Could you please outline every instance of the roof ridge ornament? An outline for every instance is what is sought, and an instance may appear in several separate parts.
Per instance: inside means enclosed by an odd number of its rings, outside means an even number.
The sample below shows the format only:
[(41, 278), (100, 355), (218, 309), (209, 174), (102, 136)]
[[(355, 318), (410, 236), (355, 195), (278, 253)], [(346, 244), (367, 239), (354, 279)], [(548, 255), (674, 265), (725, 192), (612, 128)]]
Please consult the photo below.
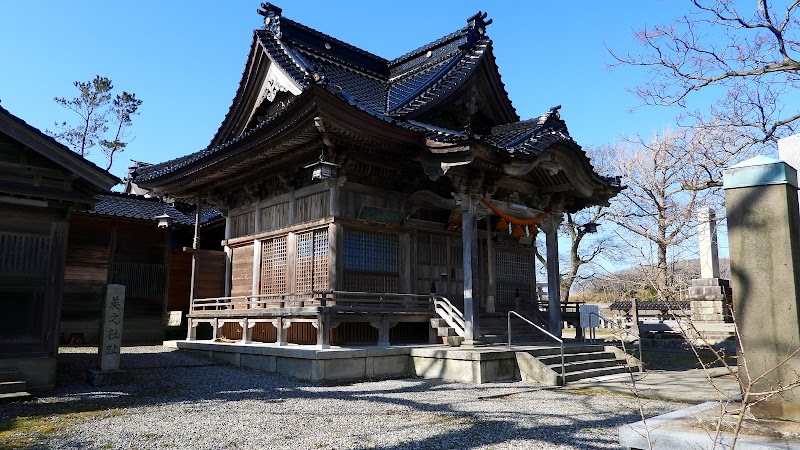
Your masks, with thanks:
[(488, 15), (486, 12), (478, 11), (479, 12), (467, 19), (468, 24), (467, 31), (467, 39), (465, 43), (461, 44), (458, 48), (461, 50), (468, 50), (472, 48), (476, 42), (484, 38), (486, 34), (486, 27), (492, 23), (494, 19), (485, 20)]
[(257, 10), (258, 14), (264, 16), (264, 29), (270, 32), (279, 40), (282, 36), (280, 28), (280, 21), (282, 13), (282, 9), (268, 2), (266, 2), (261, 4), (261, 8)]

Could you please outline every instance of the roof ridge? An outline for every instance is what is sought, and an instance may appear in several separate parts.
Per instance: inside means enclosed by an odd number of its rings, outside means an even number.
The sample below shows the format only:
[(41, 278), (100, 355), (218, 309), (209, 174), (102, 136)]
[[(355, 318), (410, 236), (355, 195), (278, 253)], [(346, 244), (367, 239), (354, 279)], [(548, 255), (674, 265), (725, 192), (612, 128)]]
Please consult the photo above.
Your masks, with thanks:
[(400, 56), (388, 62), (388, 67), (391, 68), (416, 57), (425, 51), (456, 39), (462, 37), (463, 33), (467, 31), (469, 27), (465, 27), (426, 44)]
[(23, 119), (15, 115), (0, 105), (0, 115), (4, 115), (26, 128), (30, 131), (44, 138), (62, 150), (77, 162), (85, 165), (91, 170), (97, 171), (98, 175), (108, 176), (118, 181), (113, 184), (118, 184), (122, 181), (117, 177), (88, 159), (78, 154), (68, 147), (51, 136), (32, 125), (28, 123)]

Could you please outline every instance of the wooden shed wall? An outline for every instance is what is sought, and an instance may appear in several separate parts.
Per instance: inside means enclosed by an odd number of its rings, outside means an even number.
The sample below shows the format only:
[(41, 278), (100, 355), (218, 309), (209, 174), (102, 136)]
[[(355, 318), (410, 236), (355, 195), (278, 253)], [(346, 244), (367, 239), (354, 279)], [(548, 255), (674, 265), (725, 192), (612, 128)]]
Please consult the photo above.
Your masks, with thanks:
[(169, 260), (169, 237), (168, 230), (158, 228), (152, 222), (79, 214), (72, 216), (67, 250), (61, 330), (68, 341), (73, 333), (81, 333), (85, 343), (97, 342), (104, 289), (106, 284), (122, 284), (126, 286), (126, 295), (123, 336), (123, 343), (157, 343), (163, 340)]

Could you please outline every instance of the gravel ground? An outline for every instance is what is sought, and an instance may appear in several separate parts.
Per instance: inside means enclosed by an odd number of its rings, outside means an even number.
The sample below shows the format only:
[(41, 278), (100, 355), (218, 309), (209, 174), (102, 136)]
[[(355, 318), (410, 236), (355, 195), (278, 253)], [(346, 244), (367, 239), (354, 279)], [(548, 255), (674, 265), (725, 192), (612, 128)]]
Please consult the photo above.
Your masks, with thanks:
[[(126, 385), (103, 388), (90, 387), (84, 382), (86, 371), (96, 359), (96, 348), (63, 348), (59, 357), (59, 383), (57, 389), (31, 402), (3, 405), (0, 409), (0, 448), (20, 447), (58, 449), (110, 448), (137, 449), (166, 448), (175, 449), (258, 448), (283, 449), (460, 449), (469, 448), (502, 449), (585, 449), (618, 448), (616, 426), (639, 420), (637, 399), (616, 395), (583, 394), (514, 383), (492, 383), (479, 386), (419, 379), (388, 380), (337, 385), (322, 385), (226, 365), (164, 347), (125, 347), (122, 358), (130, 382)], [(683, 404), (647, 400), (644, 407), (648, 417), (687, 406)], [(26, 436), (10, 435), (9, 426), (23, 421), (50, 424), (50, 428), (29, 427)]]

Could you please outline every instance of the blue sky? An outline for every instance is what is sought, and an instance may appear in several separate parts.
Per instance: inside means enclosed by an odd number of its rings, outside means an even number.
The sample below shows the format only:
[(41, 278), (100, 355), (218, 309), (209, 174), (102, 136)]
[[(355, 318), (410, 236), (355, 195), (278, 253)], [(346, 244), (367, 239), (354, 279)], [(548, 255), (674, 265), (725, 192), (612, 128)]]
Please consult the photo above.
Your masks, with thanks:
[[(118, 92), (131, 91), (144, 101), (131, 131), (134, 138), (127, 151), (117, 159), (111, 171), (122, 178), (131, 159), (157, 163), (205, 148), (230, 107), (243, 70), (253, 30), (263, 24), (256, 11), (260, 1), (157, 1), (122, 2), (81, 0), (71, 1), (4, 1), (0, 7), (0, 97), (3, 107), (40, 129), (52, 128), (55, 121), (73, 120), (70, 112), (53, 103), (53, 96), (72, 97), (77, 93), (71, 82), (89, 80), (97, 74), (111, 78)], [(386, 2), (366, 1), (278, 1), (284, 16), (386, 58), (394, 58), (466, 25), (466, 19), (481, 9), (495, 21), (488, 29), (506, 88), (521, 118), (535, 117), (558, 104), (574, 138), (584, 147), (613, 143), (621, 134), (646, 133), (672, 126), (677, 111), (660, 108), (645, 108), (630, 112), (640, 102), (625, 90), (648, 80), (646, 72), (624, 67), (609, 71), (606, 66), (612, 61), (605, 47), (624, 52), (640, 51), (633, 32), (646, 24), (665, 23), (689, 10), (688, 2), (658, 0), (601, 2), (579, 1), (546, 2), (419, 1)], [(104, 166), (103, 156), (96, 149), (90, 158)]]

